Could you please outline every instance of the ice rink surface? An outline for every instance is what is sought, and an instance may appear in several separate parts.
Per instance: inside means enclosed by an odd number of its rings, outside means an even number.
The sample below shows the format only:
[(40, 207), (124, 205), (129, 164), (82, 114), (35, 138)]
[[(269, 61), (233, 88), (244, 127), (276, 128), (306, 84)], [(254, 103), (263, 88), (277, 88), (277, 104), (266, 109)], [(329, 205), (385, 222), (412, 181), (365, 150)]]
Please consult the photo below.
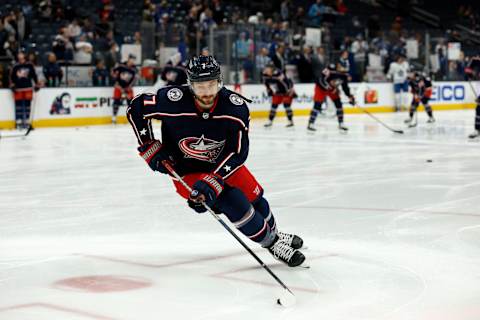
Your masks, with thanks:
[[(0, 139), (0, 320), (98, 319), (106, 320), (193, 319), (317, 319), (480, 320), (480, 142), (469, 142), (466, 137), (472, 131), (474, 111), (436, 112), (437, 123), (427, 126), (425, 113), (419, 113), (419, 126), (401, 135), (392, 134), (365, 115), (346, 115), (348, 134), (338, 133), (335, 119), (319, 117), (315, 134), (306, 133), (306, 118), (295, 118), (296, 128), (287, 129), (283, 118), (277, 120), (271, 130), (264, 129), (262, 120), (251, 121), (251, 148), (247, 165), (264, 187), (280, 229), (301, 235), (308, 247), (304, 252), (310, 269), (292, 269), (278, 263), (263, 249), (245, 240), (285, 283), (296, 293), (296, 307), (285, 309), (274, 304), (280, 287), (211, 216), (195, 214), (175, 192), (169, 178), (152, 172), (136, 153), (136, 140), (129, 126), (37, 129), (25, 139)], [(379, 115), (382, 120), (395, 128), (403, 128), (404, 113)]]

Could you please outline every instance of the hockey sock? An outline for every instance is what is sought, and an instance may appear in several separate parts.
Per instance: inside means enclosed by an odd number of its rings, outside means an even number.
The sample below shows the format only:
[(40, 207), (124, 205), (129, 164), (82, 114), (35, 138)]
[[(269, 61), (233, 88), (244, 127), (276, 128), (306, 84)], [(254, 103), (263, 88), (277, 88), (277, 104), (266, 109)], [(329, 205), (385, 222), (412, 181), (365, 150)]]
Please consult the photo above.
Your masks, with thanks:
[(339, 123), (343, 123), (344, 117), (344, 113), (341, 101), (339, 100), (341, 99), (335, 99), (334, 102), (336, 109), (337, 118)]
[(234, 188), (226, 188), (218, 200), (216, 206), (220, 211), (226, 215), (229, 220), (234, 224), (236, 228), (251, 240), (258, 243), (264, 247), (267, 247), (272, 244), (276, 236), (276, 232), (271, 230), (270, 226), (264, 218), (248, 200), (241, 190)]
[(25, 111), (26, 117), (26, 122), (28, 123), (30, 119), (31, 107), (31, 100), (24, 100)]
[(402, 93), (395, 93), (395, 106), (396, 110), (399, 110), (402, 105), (402, 95), (403, 97)]
[(412, 118), (413, 118), (414, 114), (415, 113), (418, 106), (417, 104), (412, 104), (410, 107), (409, 113), (409, 117)]
[(279, 105), (273, 104), (272, 103), (271, 108), (269, 116), (269, 120), (271, 121), (275, 118), (277, 109)]
[(310, 116), (309, 123), (314, 123), (317, 117), (319, 112), (321, 112), (321, 110), (322, 102), (314, 102), (314, 105), (311, 111)]
[(429, 117), (433, 117), (432, 109), (430, 105), (428, 104), (427, 104), (423, 107), (425, 107), (425, 110), (427, 114)]
[(113, 106), (113, 115), (116, 116), (118, 112), (119, 108), (121, 104), (121, 99), (114, 99)]
[(271, 210), (268, 202), (264, 197), (260, 197), (253, 205), (256, 211), (260, 213), (267, 222), (269, 226), (272, 231), (276, 231), (276, 223), (275, 218)]
[(290, 121), (294, 120), (293, 119), (293, 112), (290, 105), (288, 104), (284, 104), (284, 107), (286, 111), (287, 119)]
[(480, 130), (480, 104), (477, 104), (476, 108), (475, 123), (475, 130)]

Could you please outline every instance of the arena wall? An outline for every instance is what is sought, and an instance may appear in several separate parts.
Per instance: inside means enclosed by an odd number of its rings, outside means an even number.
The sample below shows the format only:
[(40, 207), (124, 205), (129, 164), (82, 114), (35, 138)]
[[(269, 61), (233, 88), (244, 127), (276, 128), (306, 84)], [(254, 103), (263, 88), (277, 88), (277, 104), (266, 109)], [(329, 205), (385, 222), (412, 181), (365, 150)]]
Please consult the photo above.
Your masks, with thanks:
[[(113, 88), (104, 87), (77, 88), (44, 88), (36, 93), (33, 103), (33, 126), (38, 127), (94, 125), (111, 123), (112, 103)], [(473, 89), (480, 93), (480, 82), (473, 83), (463, 82), (435, 82), (431, 103), (434, 110), (449, 110), (470, 109), (475, 107), (475, 96)], [(358, 104), (371, 112), (393, 112), (394, 99), (392, 83), (353, 83), (349, 85), (356, 98)], [(266, 93), (264, 85), (257, 85), (241, 85), (239, 92), (246, 97), (254, 101), (249, 104), (252, 118), (267, 117), (270, 106), (270, 100)], [(298, 84), (294, 86), (298, 95), (292, 106), (296, 115), (308, 115), (311, 108), (314, 88), (314, 84)], [(3, 88), (0, 92), (0, 129), (7, 129), (14, 128), (14, 103), (11, 91)], [(347, 99), (343, 95), (345, 113), (362, 113), (359, 109), (347, 104)], [(134, 93), (155, 92), (156, 87), (135, 87)], [(125, 116), (119, 116), (118, 123), (127, 123)], [(118, 115), (125, 114), (126, 106), (122, 106)], [(56, 103), (57, 108), (51, 108)], [(280, 109), (280, 115), (284, 112)]]

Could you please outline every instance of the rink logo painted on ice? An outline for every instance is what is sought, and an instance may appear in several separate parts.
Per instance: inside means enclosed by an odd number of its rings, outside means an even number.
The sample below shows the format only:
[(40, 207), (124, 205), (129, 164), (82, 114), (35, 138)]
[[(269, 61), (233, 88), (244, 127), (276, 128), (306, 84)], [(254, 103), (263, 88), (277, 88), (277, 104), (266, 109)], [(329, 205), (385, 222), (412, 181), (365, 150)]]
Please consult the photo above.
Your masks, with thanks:
[(205, 138), (203, 134), (200, 138), (196, 137), (188, 137), (181, 140), (178, 144), (180, 149), (184, 154), (186, 158), (192, 158), (203, 161), (214, 163), (222, 151), (225, 145), (225, 140), (221, 141), (216, 141), (211, 139)]

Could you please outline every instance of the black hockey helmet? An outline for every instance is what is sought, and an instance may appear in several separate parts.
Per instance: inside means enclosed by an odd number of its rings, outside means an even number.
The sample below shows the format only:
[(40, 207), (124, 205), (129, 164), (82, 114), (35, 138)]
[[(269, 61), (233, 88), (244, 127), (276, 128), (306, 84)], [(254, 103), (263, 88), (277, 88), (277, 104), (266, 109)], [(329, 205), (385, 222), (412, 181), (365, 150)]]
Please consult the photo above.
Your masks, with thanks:
[(329, 65), (328, 63), (327, 69), (331, 71), (336, 71), (336, 65), (334, 63), (330, 63)]
[(186, 69), (189, 82), (196, 82), (212, 80), (217, 80), (220, 82), (222, 81), (221, 72), (220, 66), (213, 56), (202, 56), (195, 56), (191, 58), (188, 64)]

